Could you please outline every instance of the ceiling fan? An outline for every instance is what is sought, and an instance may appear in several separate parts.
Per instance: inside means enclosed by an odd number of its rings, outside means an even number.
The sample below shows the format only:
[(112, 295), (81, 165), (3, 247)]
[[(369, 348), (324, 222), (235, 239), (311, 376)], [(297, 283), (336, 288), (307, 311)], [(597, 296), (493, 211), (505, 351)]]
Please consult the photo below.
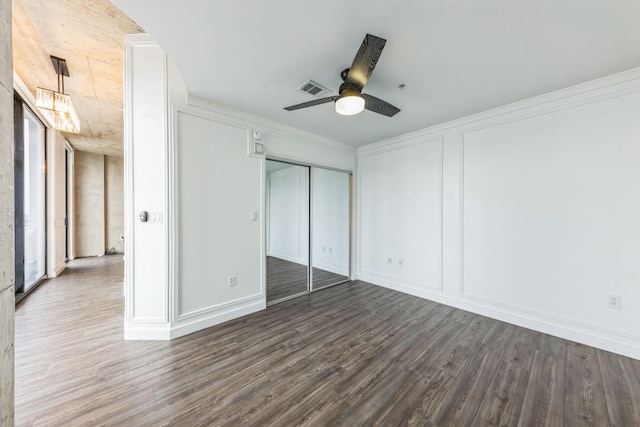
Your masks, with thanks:
[(364, 109), (390, 117), (400, 112), (398, 108), (380, 99), (362, 92), (378, 61), (386, 42), (383, 38), (367, 34), (364, 39), (356, 55), (350, 68), (346, 69), (341, 72), (342, 83), (339, 88), (338, 95), (323, 98), (287, 107), (284, 110), (292, 111), (334, 101), (336, 112), (343, 115), (352, 115), (360, 113)]

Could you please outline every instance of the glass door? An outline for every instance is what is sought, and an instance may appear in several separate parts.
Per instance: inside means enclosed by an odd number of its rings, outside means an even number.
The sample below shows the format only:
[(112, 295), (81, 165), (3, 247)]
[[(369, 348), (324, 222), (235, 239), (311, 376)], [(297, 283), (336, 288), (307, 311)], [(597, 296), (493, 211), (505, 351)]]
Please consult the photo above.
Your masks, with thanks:
[(268, 160), (266, 160), (266, 204), (265, 209), (267, 257), (266, 267), (267, 273), (266, 291), (268, 304), (283, 301), (309, 292), (309, 167)]
[[(29, 108), (23, 105), (23, 195), (22, 193), (24, 260), (24, 291), (28, 290), (45, 276), (46, 256), (46, 230), (45, 177), (45, 128), (38, 118), (33, 114)], [(21, 203), (17, 199), (15, 203)]]
[(351, 177), (350, 173), (311, 167), (311, 212), (312, 232), (311, 237), (312, 267), (312, 291), (349, 281), (350, 251), (351, 199)]

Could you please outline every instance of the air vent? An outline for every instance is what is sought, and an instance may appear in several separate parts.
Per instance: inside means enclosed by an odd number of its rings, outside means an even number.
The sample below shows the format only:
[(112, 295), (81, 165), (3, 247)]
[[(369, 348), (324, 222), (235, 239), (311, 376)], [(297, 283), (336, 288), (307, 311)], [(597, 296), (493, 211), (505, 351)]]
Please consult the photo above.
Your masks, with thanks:
[(324, 95), (330, 93), (330, 90), (323, 86), (311, 80), (308, 80), (297, 88), (299, 90), (309, 94), (315, 97), (319, 97)]

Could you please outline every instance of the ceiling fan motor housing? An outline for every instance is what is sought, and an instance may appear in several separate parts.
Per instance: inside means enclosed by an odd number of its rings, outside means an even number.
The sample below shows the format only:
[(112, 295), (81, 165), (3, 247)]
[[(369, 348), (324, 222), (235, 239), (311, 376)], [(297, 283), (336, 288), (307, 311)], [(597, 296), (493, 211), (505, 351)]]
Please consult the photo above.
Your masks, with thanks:
[(344, 83), (339, 86), (339, 92), (340, 97), (349, 96), (361, 96), (362, 87), (359, 86), (355, 84), (347, 82)]

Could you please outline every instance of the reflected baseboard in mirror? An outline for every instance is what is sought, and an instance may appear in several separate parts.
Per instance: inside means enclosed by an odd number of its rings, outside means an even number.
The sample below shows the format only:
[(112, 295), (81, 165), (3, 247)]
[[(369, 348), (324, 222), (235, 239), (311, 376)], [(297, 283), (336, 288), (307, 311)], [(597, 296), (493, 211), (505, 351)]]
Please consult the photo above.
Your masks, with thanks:
[(279, 300), (294, 295), (307, 292), (307, 266), (267, 255), (267, 303)]
[(349, 279), (347, 276), (341, 275), (314, 267), (313, 270), (313, 289), (316, 290), (327, 287), (343, 283), (349, 281)]
[[(307, 290), (306, 282), (307, 280), (307, 267), (303, 265), (281, 259), (275, 257), (267, 256), (267, 304), (276, 301), (295, 295), (305, 294)], [(349, 281), (348, 277), (317, 268), (313, 268), (314, 285), (314, 289), (317, 289), (342, 283)]]

